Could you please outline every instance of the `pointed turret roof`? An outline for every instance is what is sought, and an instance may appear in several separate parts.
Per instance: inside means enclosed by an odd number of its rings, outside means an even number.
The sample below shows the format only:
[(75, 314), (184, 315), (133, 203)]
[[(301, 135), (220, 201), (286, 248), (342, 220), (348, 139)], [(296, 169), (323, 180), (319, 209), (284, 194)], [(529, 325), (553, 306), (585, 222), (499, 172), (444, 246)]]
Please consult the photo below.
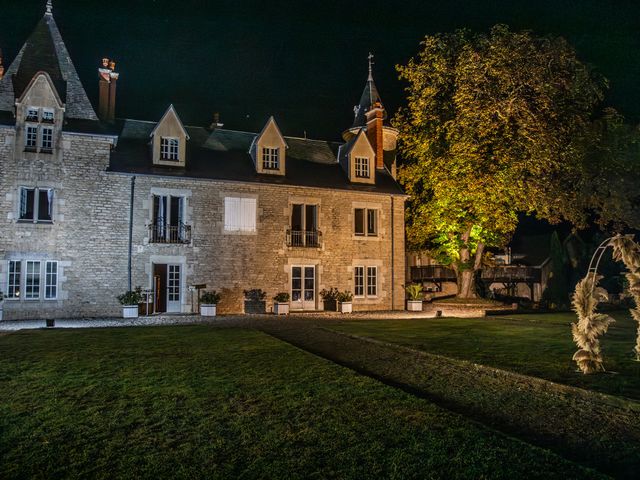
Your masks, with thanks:
[(0, 82), (0, 111), (13, 111), (16, 100), (20, 98), (35, 74), (40, 71), (47, 72), (61, 99), (66, 105), (65, 116), (69, 118), (88, 120), (98, 120), (95, 112), (81, 83), (52, 14), (52, 4), (48, 0), (46, 12), (15, 58)]
[(372, 71), (372, 61), (373, 55), (369, 53), (369, 72), (367, 81), (358, 105), (354, 107), (355, 118), (351, 128), (365, 127), (366, 123), (366, 112), (369, 111), (378, 101), (382, 106), (382, 102), (373, 78)]

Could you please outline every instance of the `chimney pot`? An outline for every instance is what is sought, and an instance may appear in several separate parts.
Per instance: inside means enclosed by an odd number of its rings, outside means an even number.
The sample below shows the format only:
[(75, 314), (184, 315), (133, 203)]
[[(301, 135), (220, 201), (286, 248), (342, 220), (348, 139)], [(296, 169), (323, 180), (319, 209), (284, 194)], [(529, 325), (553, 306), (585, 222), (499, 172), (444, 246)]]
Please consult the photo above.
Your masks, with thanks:
[(98, 113), (101, 120), (109, 123), (115, 120), (116, 83), (120, 75), (114, 72), (116, 64), (114, 60), (104, 57), (101, 62), (101, 68), (98, 69), (99, 77), (99, 109)]

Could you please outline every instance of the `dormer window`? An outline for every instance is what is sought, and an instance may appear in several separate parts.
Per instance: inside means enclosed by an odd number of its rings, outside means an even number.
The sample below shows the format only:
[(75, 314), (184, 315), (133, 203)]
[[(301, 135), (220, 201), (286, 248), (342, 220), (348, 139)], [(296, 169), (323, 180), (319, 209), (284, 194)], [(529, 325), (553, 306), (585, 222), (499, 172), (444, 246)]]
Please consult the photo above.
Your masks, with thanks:
[(26, 120), (26, 121), (33, 122), (38, 122), (39, 120), (39, 109), (35, 107), (30, 107), (27, 109)]
[(179, 139), (172, 137), (161, 137), (161, 154), (160, 156), (161, 160), (175, 161), (179, 161)]
[(369, 159), (365, 157), (355, 157), (355, 176), (359, 178), (369, 178), (370, 176)]
[(42, 112), (42, 122), (47, 123), (53, 123), (54, 121), (54, 110), (45, 108)]
[(279, 170), (279, 148), (263, 147), (262, 151), (263, 169), (270, 170)]

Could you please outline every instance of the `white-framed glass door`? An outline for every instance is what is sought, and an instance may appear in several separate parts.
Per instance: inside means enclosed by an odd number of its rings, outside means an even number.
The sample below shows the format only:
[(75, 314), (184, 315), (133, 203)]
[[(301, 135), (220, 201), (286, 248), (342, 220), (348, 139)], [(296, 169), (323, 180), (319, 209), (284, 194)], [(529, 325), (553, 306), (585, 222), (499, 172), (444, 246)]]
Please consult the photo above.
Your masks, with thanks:
[(291, 266), (291, 310), (316, 310), (316, 267), (312, 265), (310, 266)]
[(167, 312), (181, 312), (181, 296), (182, 292), (181, 289), (181, 266), (178, 264), (169, 264), (167, 267), (167, 285), (166, 289), (167, 301)]

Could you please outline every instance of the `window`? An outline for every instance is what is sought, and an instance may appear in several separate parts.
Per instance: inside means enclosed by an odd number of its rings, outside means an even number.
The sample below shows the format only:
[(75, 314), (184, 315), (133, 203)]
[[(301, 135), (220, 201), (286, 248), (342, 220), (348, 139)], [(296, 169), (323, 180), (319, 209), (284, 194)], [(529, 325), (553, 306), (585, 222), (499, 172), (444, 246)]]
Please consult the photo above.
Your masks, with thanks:
[(366, 267), (360, 266), (356, 266), (354, 270), (354, 295), (358, 297), (364, 296), (364, 268)]
[(19, 220), (23, 221), (44, 222), (52, 222), (53, 190), (44, 188), (34, 188), (20, 187)]
[(318, 217), (318, 205), (293, 204), (292, 207), (288, 246), (300, 246), (319, 247)]
[(40, 295), (40, 280), (41, 275), (40, 268), (40, 261), (26, 261), (25, 280), (25, 299), (39, 299)]
[(377, 267), (367, 267), (367, 296), (377, 296)]
[(28, 149), (35, 149), (37, 144), (37, 138), (38, 128), (35, 126), (27, 125), (26, 129), (25, 142), (25, 147)]
[(256, 198), (225, 197), (224, 210), (224, 231), (256, 232)]
[(373, 209), (356, 208), (354, 212), (354, 233), (358, 236), (377, 236), (377, 210)]
[(151, 236), (150, 241), (154, 243), (188, 243), (190, 240), (190, 227), (184, 224), (185, 198), (181, 196), (153, 195), (153, 222), (151, 226)]
[(272, 170), (279, 170), (279, 148), (274, 148), (264, 147), (262, 151), (263, 169)]
[(355, 157), (355, 176), (361, 178), (369, 178), (370, 176), (369, 163), (369, 159), (365, 157)]
[(58, 265), (56, 261), (47, 261), (45, 264), (45, 299), (50, 300), (57, 298), (57, 289), (58, 269)]
[(8, 280), (7, 299), (18, 299), (20, 296), (21, 270), (21, 261), (9, 261), (8, 276)]
[(39, 109), (36, 107), (29, 107), (27, 110), (26, 116), (26, 120), (32, 122), (38, 122), (39, 120)]
[(179, 141), (177, 138), (169, 137), (161, 137), (161, 146), (160, 157), (162, 160), (179, 161)]
[(53, 146), (53, 127), (43, 127), (41, 130), (42, 134), (41, 135), (41, 150), (51, 151)]
[(54, 121), (54, 110), (50, 109), (43, 109), (42, 116), (42, 122), (49, 123), (53, 123)]

